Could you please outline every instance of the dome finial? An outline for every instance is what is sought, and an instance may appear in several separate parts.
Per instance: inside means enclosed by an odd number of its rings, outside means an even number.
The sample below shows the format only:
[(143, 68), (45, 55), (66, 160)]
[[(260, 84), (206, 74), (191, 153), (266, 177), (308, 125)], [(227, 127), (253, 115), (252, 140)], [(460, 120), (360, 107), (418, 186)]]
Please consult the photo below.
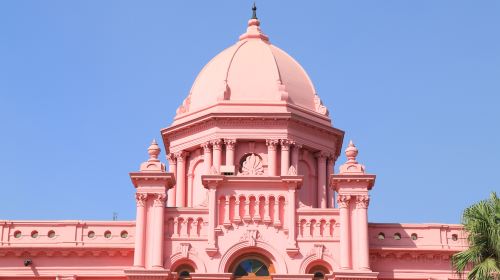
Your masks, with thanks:
[(250, 19), (258, 19), (257, 16), (256, 11), (257, 9), (255, 1), (254, 2), (252, 8), (252, 18)]

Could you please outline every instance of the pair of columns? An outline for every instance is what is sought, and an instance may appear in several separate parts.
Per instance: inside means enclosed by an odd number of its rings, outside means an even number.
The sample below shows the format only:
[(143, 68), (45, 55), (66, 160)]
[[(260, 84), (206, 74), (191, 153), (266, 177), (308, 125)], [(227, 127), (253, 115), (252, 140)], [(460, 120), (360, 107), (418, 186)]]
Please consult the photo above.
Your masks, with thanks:
[[(169, 170), (174, 173), (176, 178), (176, 185), (169, 192), (168, 200), (167, 204), (170, 206), (181, 207), (186, 207), (188, 198), (188, 188), (191, 188), (193, 183), (193, 174), (186, 174), (187, 164), (186, 164), (189, 154), (187, 151), (180, 151), (178, 152), (169, 154), (167, 157), (169, 162)], [(222, 165), (222, 149), (224, 144), (226, 149), (225, 152), (226, 156), (225, 160), (225, 164), (230, 166), (234, 164), (234, 155), (236, 140), (234, 139), (216, 139), (200, 145), (204, 152), (204, 174), (210, 174), (210, 170), (213, 166), (216, 170), (220, 170), (220, 166)], [(187, 177), (190, 180), (186, 181)]]
[[(295, 142), (285, 139), (277, 140), (279, 139), (267, 139), (266, 143), (268, 150), (268, 176), (278, 176), (277, 171), (278, 167), (277, 158), (278, 146), (280, 146), (281, 155), (280, 170), (280, 175), (283, 176), (288, 175), (288, 171), (290, 167), (290, 159), (293, 166), (297, 169), (298, 167), (299, 155), (299, 151), (302, 146), (295, 143)], [(293, 150), (290, 158), (290, 146), (293, 145)]]
[(317, 162), (317, 208), (334, 208), (334, 193), (332, 189), (327, 187), (327, 178), (329, 178), (333, 171), (335, 160), (333, 156), (329, 154), (323, 152), (319, 152), (315, 154)]
[[(147, 193), (136, 193), (136, 200), (137, 205), (136, 220), (135, 246), (134, 257), (134, 266), (138, 267), (153, 268), (163, 268), (163, 251), (164, 213), (166, 194), (162, 193), (149, 194)], [(149, 244), (154, 244), (154, 246), (149, 246), (146, 244), (146, 240), (154, 240)], [(149, 220), (153, 224), (149, 231), (147, 224)], [(153, 207), (149, 211), (145, 207)], [(152, 199), (152, 203), (147, 202)], [(151, 217), (147, 218), (149, 214)], [(151, 253), (146, 254), (147, 251)]]
[(211, 141), (204, 143), (200, 145), (204, 152), (204, 158), (205, 174), (209, 174), (212, 167), (213, 166), (216, 170), (220, 170), (220, 166), (222, 165), (222, 149), (224, 143), (225, 149), (225, 156), (226, 154), (225, 163), (226, 166), (234, 166), (234, 160), (236, 139), (216, 139)]
[[(344, 270), (350, 270), (354, 268), (361, 270), (370, 270), (369, 259), (368, 223), (367, 215), (367, 211), (369, 203), (369, 195), (353, 195), (339, 194), (337, 198), (338, 205), (340, 209), (340, 222), (341, 226), (340, 231), (340, 268)], [(356, 262), (352, 263), (355, 258)], [(354, 220), (350, 218), (354, 216)], [(352, 241), (356, 239), (356, 243)], [(351, 236), (355, 234), (358, 236)], [(356, 254), (354, 257), (352, 253)]]
[(167, 157), (169, 164), (169, 171), (175, 174), (176, 184), (173, 188), (169, 190), (168, 194), (168, 198), (167, 205), (173, 207), (186, 207), (186, 160), (189, 153), (185, 151), (181, 151), (174, 153), (168, 154)]

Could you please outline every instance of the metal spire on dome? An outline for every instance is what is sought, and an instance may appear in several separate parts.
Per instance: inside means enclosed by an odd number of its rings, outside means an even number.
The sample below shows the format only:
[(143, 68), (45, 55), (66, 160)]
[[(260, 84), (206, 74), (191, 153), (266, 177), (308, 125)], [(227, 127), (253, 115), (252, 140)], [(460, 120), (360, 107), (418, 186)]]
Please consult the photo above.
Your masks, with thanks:
[(257, 16), (256, 11), (257, 9), (255, 1), (254, 2), (252, 8), (252, 15), (251, 19), (258, 19)]

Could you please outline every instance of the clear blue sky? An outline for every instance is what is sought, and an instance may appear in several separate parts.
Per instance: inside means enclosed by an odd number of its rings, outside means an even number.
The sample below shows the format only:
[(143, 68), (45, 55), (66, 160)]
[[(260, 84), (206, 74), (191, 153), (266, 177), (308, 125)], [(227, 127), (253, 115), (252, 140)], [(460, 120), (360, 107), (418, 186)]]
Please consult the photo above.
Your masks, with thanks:
[[(147, 158), (146, 149), (152, 138), (160, 138), (160, 129), (170, 124), (176, 109), (186, 95), (199, 70), (216, 54), (233, 43), (244, 30), (251, 13), (251, 1), (0, 1), (0, 8), (0, 219), (111, 219), (114, 211), (120, 219), (135, 219), (134, 190), (127, 173), (137, 170), (140, 163)], [(370, 206), (370, 222), (431, 222), (458, 223), (464, 207), (488, 196), (490, 191), (500, 190), (498, 176), (500, 168), (500, 1), (421, 0), (417, 1), (347, 1), (258, 1), (258, 13), (263, 29), (272, 42), (294, 56), (308, 72), (324, 102), (330, 110), (335, 126), (346, 131), (346, 139), (353, 139), (361, 151), (359, 158), (377, 178)]]

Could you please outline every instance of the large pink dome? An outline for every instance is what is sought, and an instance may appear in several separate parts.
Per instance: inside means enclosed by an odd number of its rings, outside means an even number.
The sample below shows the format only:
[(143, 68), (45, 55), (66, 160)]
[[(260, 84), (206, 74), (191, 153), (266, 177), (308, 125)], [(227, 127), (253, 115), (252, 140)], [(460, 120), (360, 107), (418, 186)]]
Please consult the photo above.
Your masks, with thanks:
[(248, 23), (247, 32), (240, 36), (240, 40), (214, 57), (199, 73), (192, 87), (188, 97), (178, 111), (178, 115), (199, 111), (213, 106), (221, 101), (239, 103), (272, 103), (276, 102), (292, 104), (327, 116), (326, 108), (322, 106), (312, 83), (307, 74), (297, 61), (281, 49), (269, 43), (268, 37), (262, 33), (259, 27), (260, 23), (257, 19), (251, 19)]

